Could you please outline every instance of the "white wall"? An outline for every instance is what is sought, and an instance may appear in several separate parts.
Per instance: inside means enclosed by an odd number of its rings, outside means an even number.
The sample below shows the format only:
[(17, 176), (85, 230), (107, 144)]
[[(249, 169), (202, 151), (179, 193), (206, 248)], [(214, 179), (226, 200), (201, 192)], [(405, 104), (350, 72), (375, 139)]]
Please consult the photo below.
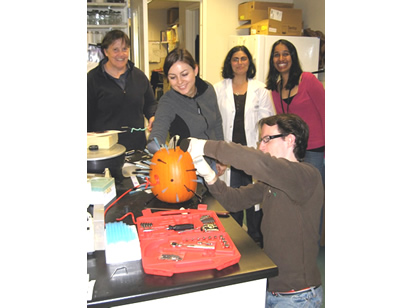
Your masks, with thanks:
[(325, 36), (325, 0), (294, 0), (294, 8), (301, 9), (303, 14), (304, 29), (310, 28), (315, 31), (321, 31)]
[[(206, 37), (203, 38), (204, 42), (203, 52), (205, 69), (201, 70), (203, 74), (202, 77), (213, 84), (222, 79), (221, 74), (221, 70), (224, 59), (229, 49), (227, 40), (229, 35), (243, 35), (248, 34), (248, 30), (237, 30), (235, 29), (245, 22), (238, 21), (238, 5), (241, 3), (246, 2), (246, 0), (226, 0), (222, 1), (218, 0), (203, 0), (206, 4), (206, 10), (205, 14), (206, 18)], [(293, 3), (293, 0), (276, 1), (264, 0), (267, 2), (276, 2)], [(220, 26), (222, 24), (225, 26)]]

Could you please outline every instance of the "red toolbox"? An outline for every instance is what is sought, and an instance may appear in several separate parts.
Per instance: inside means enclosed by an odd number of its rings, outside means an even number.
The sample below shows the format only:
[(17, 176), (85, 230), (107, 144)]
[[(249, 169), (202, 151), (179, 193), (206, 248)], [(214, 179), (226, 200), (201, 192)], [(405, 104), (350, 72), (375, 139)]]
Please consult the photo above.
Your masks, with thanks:
[(137, 217), (137, 226), (141, 248), (142, 264), (145, 273), (164, 276), (171, 276), (175, 273), (179, 273), (213, 269), (220, 270), (239, 262), (241, 255), (221, 223), (215, 212), (207, 210), (207, 205), (199, 204), (197, 210), (193, 209), (164, 211), (152, 213), (150, 209), (143, 210), (143, 216)]

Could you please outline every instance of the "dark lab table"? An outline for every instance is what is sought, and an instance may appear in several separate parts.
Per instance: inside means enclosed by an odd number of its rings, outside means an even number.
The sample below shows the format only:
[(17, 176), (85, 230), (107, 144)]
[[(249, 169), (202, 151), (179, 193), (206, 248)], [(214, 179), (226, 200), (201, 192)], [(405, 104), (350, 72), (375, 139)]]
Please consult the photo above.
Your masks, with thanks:
[[(175, 274), (171, 277), (158, 276), (144, 273), (141, 261), (125, 262), (121, 264), (105, 264), (105, 251), (97, 251), (87, 257), (87, 270), (90, 280), (96, 280), (91, 301), (88, 301), (88, 306), (99, 307), (110, 307), (156, 299), (240, 283), (271, 277), (278, 275), (278, 268), (271, 260), (236, 222), (232, 217), (219, 219), (235, 244), (241, 255), (239, 263), (228, 267), (222, 270), (207, 270)], [(128, 212), (133, 212), (135, 217), (142, 216), (142, 210), (147, 207), (177, 209), (181, 207), (190, 208), (197, 208), (199, 201), (208, 206), (208, 210), (224, 211), (223, 207), (208, 193), (205, 187), (199, 184), (196, 193), (204, 198), (200, 200), (196, 197), (184, 203), (176, 204), (165, 203), (144, 192), (139, 192), (131, 195), (127, 194), (109, 209), (105, 218), (105, 222), (114, 222), (116, 218), (120, 218)], [(126, 178), (122, 181), (116, 183), (117, 197), (132, 186), (130, 178)], [(133, 224), (130, 215), (122, 221), (128, 224)]]

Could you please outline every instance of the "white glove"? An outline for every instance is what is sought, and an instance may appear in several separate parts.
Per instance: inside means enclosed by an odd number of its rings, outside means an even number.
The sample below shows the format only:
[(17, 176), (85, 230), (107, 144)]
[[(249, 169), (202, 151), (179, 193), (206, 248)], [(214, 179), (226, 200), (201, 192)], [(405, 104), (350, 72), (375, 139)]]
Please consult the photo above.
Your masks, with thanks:
[(188, 147), (187, 152), (189, 152), (193, 160), (194, 160), (199, 157), (204, 155), (204, 147), (207, 140), (192, 138), (193, 137), (189, 137), (190, 142)]
[(210, 184), (214, 184), (213, 180), (217, 177), (216, 176), (215, 172), (211, 169), (210, 165), (207, 163), (202, 155), (201, 155), (192, 160), (194, 161), (193, 162), (198, 174), (203, 177), (207, 184), (208, 183), (213, 182)]

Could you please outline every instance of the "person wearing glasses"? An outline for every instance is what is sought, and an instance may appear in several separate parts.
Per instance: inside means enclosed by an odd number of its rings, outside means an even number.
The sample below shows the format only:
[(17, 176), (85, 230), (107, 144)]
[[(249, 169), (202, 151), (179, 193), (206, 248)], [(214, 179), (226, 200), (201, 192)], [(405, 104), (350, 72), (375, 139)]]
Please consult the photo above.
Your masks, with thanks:
[[(257, 149), (223, 141), (205, 140), (189, 138), (189, 142), (185, 147), (192, 157), (198, 173), (204, 178), (210, 193), (227, 211), (237, 211), (249, 208), (253, 204), (261, 204), (263, 215), (261, 227), (264, 242), (263, 249), (278, 267), (278, 276), (269, 278), (266, 295), (266, 307), (286, 307), (300, 307), (303, 302), (305, 307), (321, 307), (323, 292), (320, 272), (317, 263), (320, 218), (324, 195), (324, 188), (319, 170), (311, 164), (304, 162), (309, 135), (308, 125), (297, 115), (289, 113), (282, 113), (259, 120), (259, 126), (261, 139)], [(257, 182), (236, 189), (225, 184), (205, 162), (203, 155), (214, 158), (224, 164), (231, 165), (251, 175)]]
[[(265, 84), (255, 79), (256, 69), (251, 55), (246, 46), (241, 45), (231, 48), (225, 58), (222, 70), (222, 76), (224, 79), (214, 85), (217, 96), (218, 104), (222, 118), (224, 134), (224, 140), (230, 142), (230, 141), (256, 148), (258, 139), (258, 131), (257, 124), (260, 119), (276, 114), (275, 112), (270, 92), (265, 88)], [(262, 236), (260, 228), (262, 213), (258, 204), (246, 209), (247, 232), (255, 242), (262, 246)], [(227, 171), (220, 178), (232, 187), (236, 187), (245, 186), (252, 183), (252, 177), (240, 170), (228, 165)], [(230, 213), (240, 226), (243, 226), (244, 211), (238, 211), (240, 212)]]
[(305, 161), (311, 163), (319, 169), (324, 183), (325, 171), (325, 165), (324, 161), (325, 153), (325, 90), (323, 85), (311, 72), (303, 72), (300, 64), (296, 47), (290, 42), (281, 38), (273, 44), (271, 51), (269, 65), (269, 70), (266, 82), (267, 89), (272, 90), (272, 96), (277, 113), (293, 113), (298, 115), (308, 124), (310, 131)]

